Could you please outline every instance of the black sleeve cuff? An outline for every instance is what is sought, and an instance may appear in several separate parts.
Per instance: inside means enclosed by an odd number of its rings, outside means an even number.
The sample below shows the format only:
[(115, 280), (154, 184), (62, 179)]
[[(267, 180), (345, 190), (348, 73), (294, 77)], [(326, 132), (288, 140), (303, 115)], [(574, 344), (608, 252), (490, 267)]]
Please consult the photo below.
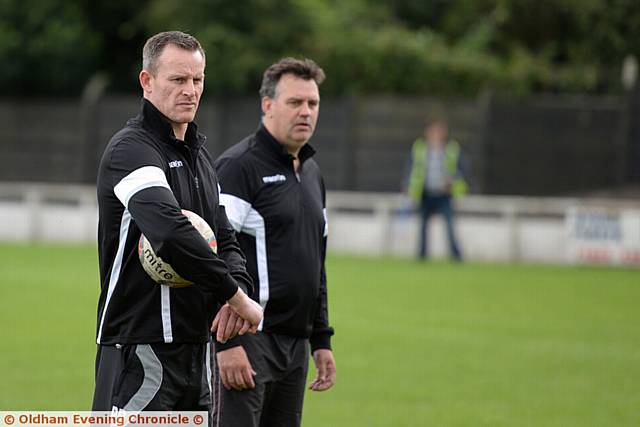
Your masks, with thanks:
[(220, 298), (219, 302), (223, 304), (230, 299), (235, 295), (238, 289), (238, 284), (234, 278), (230, 274), (226, 274), (220, 284), (220, 288), (216, 295)]
[(241, 346), (242, 344), (241, 339), (242, 341), (242, 336), (237, 336), (229, 340), (225, 343), (221, 343), (216, 340), (215, 335), (213, 335), (213, 339), (215, 351), (217, 353), (234, 347)]
[(331, 350), (331, 336), (334, 334), (332, 329), (325, 332), (313, 334), (310, 338), (311, 353), (312, 353), (319, 349), (327, 349)]
[(242, 291), (249, 296), (251, 296), (250, 292), (251, 284), (252, 286), (251, 282), (247, 283), (247, 278), (245, 277), (246, 275), (241, 274), (237, 274), (231, 273), (237, 285)]

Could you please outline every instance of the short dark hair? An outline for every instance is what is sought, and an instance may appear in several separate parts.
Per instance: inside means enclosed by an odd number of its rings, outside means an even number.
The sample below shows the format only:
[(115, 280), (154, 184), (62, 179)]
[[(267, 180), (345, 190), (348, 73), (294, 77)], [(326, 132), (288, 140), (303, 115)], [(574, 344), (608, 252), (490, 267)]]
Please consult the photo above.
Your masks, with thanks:
[(448, 127), (448, 119), (446, 114), (443, 109), (438, 108), (433, 110), (428, 113), (425, 119), (425, 128), (429, 128), (438, 125)]
[(292, 74), (297, 77), (307, 80), (313, 79), (318, 86), (325, 80), (325, 72), (312, 60), (307, 58), (303, 59), (299, 59), (288, 57), (282, 59), (268, 67), (264, 73), (260, 91), (259, 91), (261, 98), (265, 97), (274, 98), (276, 94), (276, 87), (282, 76), (286, 74)]
[(166, 46), (171, 44), (188, 51), (200, 51), (204, 60), (205, 56), (204, 50), (196, 38), (186, 33), (178, 31), (168, 31), (159, 33), (149, 38), (146, 42), (143, 48), (143, 58), (142, 65), (143, 69), (147, 70), (153, 74), (157, 72), (158, 59)]

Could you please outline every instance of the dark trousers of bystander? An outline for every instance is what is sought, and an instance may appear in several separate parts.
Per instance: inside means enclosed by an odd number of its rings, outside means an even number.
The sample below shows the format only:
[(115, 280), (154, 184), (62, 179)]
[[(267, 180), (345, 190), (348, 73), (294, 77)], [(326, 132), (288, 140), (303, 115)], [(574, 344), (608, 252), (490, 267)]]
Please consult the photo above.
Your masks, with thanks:
[(428, 255), (428, 221), (433, 214), (442, 213), (446, 223), (446, 228), (449, 244), (450, 256), (457, 261), (462, 261), (462, 254), (456, 238), (454, 223), (454, 213), (452, 203), (452, 197), (447, 194), (433, 194), (425, 191), (423, 194), (420, 206), (420, 230), (418, 255), (419, 259), (425, 259)]

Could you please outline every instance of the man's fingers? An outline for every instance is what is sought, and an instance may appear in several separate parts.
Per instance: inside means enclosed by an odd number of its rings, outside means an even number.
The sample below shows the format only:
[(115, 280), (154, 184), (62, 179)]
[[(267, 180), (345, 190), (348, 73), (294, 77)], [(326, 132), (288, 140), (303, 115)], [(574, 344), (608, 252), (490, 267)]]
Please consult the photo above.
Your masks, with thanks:
[(237, 320), (237, 315), (235, 312), (229, 311), (229, 315), (225, 330), (224, 331), (224, 339), (225, 341), (235, 336), (236, 332), (237, 332), (236, 328)]
[(238, 335), (242, 335), (246, 333), (250, 330), (251, 326), (251, 325), (247, 320), (243, 320), (242, 326), (238, 332)]
[(243, 328), (245, 322), (244, 319), (243, 319), (238, 316), (236, 319), (236, 322), (234, 328), (234, 333), (237, 335), (241, 335), (241, 332)]
[(222, 343), (226, 342), (225, 333), (229, 320), (230, 314), (229, 310), (227, 310), (223, 307), (219, 313), (218, 312), (219, 320), (217, 329), (217, 333), (216, 337), (218, 341)]
[(222, 382), (224, 386), (227, 390), (230, 390), (231, 389), (231, 385), (229, 383), (227, 376), (226, 370), (224, 370), (220, 369), (219, 371)]
[(322, 382), (317, 384), (315, 389), (313, 390), (316, 391), (325, 391), (330, 388), (332, 384), (328, 382)]
[(324, 364), (320, 364), (317, 368), (317, 379), (321, 382), (325, 381), (326, 379), (326, 367)]
[(309, 387), (310, 390), (317, 391), (324, 391), (330, 388), (333, 384), (329, 381), (324, 381), (317, 379), (315, 379), (311, 384)]
[(211, 329), (210, 329), (212, 333), (215, 333), (218, 327), (219, 319), (219, 313), (215, 318), (212, 324)]
[(246, 388), (245, 382), (242, 374), (242, 370), (238, 369), (237, 369), (235, 370), (234, 371), (234, 389), (240, 391)]
[(244, 383), (245, 387), (251, 389), (255, 388), (255, 383), (253, 377), (256, 374), (254, 370), (249, 368), (243, 370)]

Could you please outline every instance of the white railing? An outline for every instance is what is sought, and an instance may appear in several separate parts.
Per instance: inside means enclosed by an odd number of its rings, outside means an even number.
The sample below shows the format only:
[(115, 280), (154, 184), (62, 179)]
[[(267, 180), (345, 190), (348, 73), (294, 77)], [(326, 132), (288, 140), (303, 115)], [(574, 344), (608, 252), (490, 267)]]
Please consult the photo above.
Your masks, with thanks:
[[(577, 207), (594, 207), (613, 210), (632, 209), (640, 211), (640, 201), (608, 199), (547, 198), (511, 196), (473, 196), (456, 200), (458, 232), (465, 253), (470, 259), (517, 260), (559, 262), (565, 258), (567, 244), (566, 219), (568, 212)], [(97, 208), (95, 187), (87, 185), (27, 183), (0, 183), (0, 241), (43, 241), (96, 242)], [(330, 230), (330, 249), (335, 251), (384, 255), (410, 255), (414, 253), (417, 237), (417, 217), (408, 212), (407, 200), (402, 194), (331, 191), (327, 196)], [(431, 225), (429, 234), (434, 256), (445, 256), (447, 247), (441, 220), (436, 218)]]

